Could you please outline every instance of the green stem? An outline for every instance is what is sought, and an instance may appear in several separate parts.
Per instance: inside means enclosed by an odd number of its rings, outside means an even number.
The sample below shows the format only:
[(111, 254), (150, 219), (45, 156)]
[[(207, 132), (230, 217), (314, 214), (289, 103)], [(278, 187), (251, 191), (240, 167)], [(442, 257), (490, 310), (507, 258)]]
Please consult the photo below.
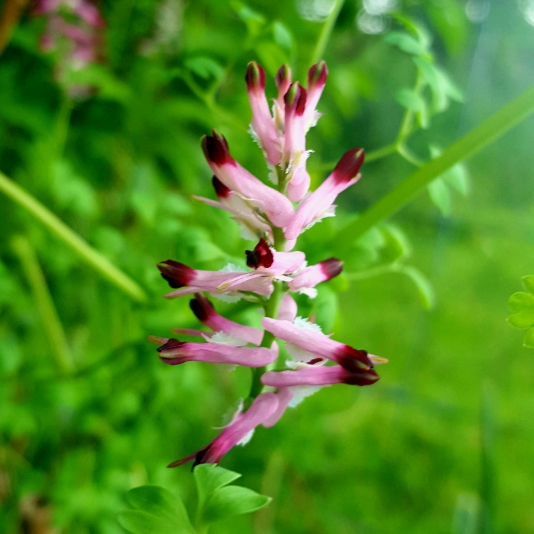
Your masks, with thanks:
[(420, 167), (423, 165), (423, 161), (418, 158), (405, 143), (400, 143), (396, 148), (397, 152), (407, 161), (415, 166)]
[(92, 267), (104, 277), (135, 300), (142, 302), (146, 300), (146, 295), (143, 289), (135, 282), (97, 251), (91, 247), (77, 234), (42, 204), (18, 185), (0, 172), (0, 190), (20, 206), (29, 212)]
[(325, 49), (340, 11), (344, 3), (344, 0), (336, 0), (332, 10), (325, 21), (318, 40), (311, 57), (311, 63), (312, 65), (320, 61), (323, 57)]
[(65, 333), (58, 315), (44, 276), (33, 248), (28, 240), (21, 236), (17, 236), (12, 239), (12, 247), (20, 259), (24, 272), (30, 285), (47, 335), (58, 367), (64, 373), (68, 373), (73, 370), (74, 366), (72, 356), (68, 348)]
[(352, 242), (375, 225), (395, 213), (412, 200), (433, 180), (461, 161), (475, 154), (507, 132), (517, 124), (534, 112), (534, 85), (487, 119), (481, 124), (452, 144), (438, 157), (430, 161), (405, 179), (396, 187), (377, 202), (357, 219), (339, 232), (336, 237), (335, 251), (339, 251), (347, 242)]

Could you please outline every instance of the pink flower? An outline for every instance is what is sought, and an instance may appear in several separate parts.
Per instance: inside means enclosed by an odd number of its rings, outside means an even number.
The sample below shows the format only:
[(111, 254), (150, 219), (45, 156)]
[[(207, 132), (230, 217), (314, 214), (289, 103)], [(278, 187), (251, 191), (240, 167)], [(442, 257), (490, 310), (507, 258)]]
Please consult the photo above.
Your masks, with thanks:
[(212, 182), (217, 196), (220, 202), (218, 202), (202, 197), (194, 196), (192, 197), (206, 204), (226, 211), (234, 215), (233, 219), (239, 224), (242, 229), (241, 236), (245, 239), (257, 239), (267, 235), (270, 241), (273, 241), (272, 229), (265, 219), (258, 212), (251, 203), (241, 196), (224, 185), (218, 178), (214, 176)]
[(196, 270), (173, 260), (167, 260), (158, 264), (158, 268), (164, 278), (172, 288), (184, 288), (167, 294), (165, 298), (172, 298), (205, 291), (215, 295), (238, 295), (242, 292), (249, 292), (264, 296), (268, 296), (273, 292), (272, 277), (258, 275), (254, 272), (242, 272), (214, 271)]
[(255, 293), (262, 296), (269, 296), (273, 291), (273, 280), (292, 281), (288, 275), (300, 269), (306, 260), (303, 252), (278, 252), (271, 250), (265, 239), (261, 239), (253, 251), (246, 251), (247, 259), (247, 265), (255, 270), (250, 272), (236, 272), (195, 270), (181, 263), (171, 260), (167, 260), (158, 264), (158, 268), (164, 278), (172, 288), (188, 287), (170, 293), (165, 297), (170, 298), (206, 291), (214, 295), (222, 295), (243, 296), (243, 292)]
[(264, 385), (279, 388), (285, 388), (303, 386), (326, 386), (334, 384), (342, 383), (361, 386), (373, 384), (380, 378), (373, 368), (363, 369), (356, 371), (349, 371), (339, 365), (329, 366), (319, 366), (309, 365), (293, 370), (289, 370), (278, 372), (268, 372), (263, 374), (261, 380)]
[(161, 361), (170, 365), (179, 365), (191, 361), (200, 361), (205, 362), (238, 365), (257, 368), (266, 366), (276, 360), (278, 353), (276, 346), (269, 349), (261, 347), (243, 347), (214, 342), (201, 343), (183, 342), (173, 338), (163, 338), (151, 337), (150, 340), (157, 343), (162, 343), (158, 349)]
[(200, 322), (217, 332), (221, 331), (228, 335), (235, 337), (249, 343), (256, 345), (260, 345), (263, 337), (263, 331), (259, 329), (237, 323), (225, 318), (217, 313), (211, 302), (205, 297), (197, 293), (194, 299), (190, 301), (190, 306), (193, 312)]
[(272, 333), (278, 338), (290, 343), (311, 354), (336, 362), (345, 369), (352, 372), (367, 371), (371, 370), (373, 365), (367, 353), (362, 350), (357, 350), (345, 344), (340, 343), (331, 339), (323, 333), (306, 328), (301, 327), (288, 321), (274, 319), (266, 317), (262, 320), (262, 326), (268, 331)]
[(213, 131), (213, 135), (202, 137), (202, 145), (205, 156), (212, 171), (219, 180), (229, 189), (236, 192), (269, 218), (270, 223), (277, 227), (284, 228), (294, 214), (293, 206), (287, 197), (274, 189), (264, 184), (235, 161), (230, 155), (227, 142), (224, 137)]
[(279, 402), (279, 397), (273, 393), (261, 393), (254, 401), (246, 412), (237, 414), (229, 425), (225, 427), (221, 434), (207, 445), (194, 453), (184, 458), (172, 462), (168, 467), (174, 467), (182, 465), (194, 459), (194, 466), (203, 463), (218, 463), (229, 450), (242, 442), (248, 441), (249, 435), (259, 425), (266, 422), (276, 412)]
[(306, 267), (298, 272), (289, 283), (288, 286), (291, 291), (301, 291), (305, 289), (313, 288), (320, 283), (330, 280), (340, 274), (343, 268), (343, 262), (335, 258), (330, 258), (312, 266)]
[(280, 160), (280, 145), (276, 128), (270, 112), (264, 90), (265, 88), (265, 73), (262, 67), (255, 62), (251, 62), (248, 66), (246, 76), (248, 94), (252, 111), (252, 116), (251, 129), (254, 136), (264, 151), (267, 161), (272, 165), (277, 165)]
[(295, 239), (306, 229), (324, 217), (333, 215), (333, 213), (329, 213), (337, 196), (347, 188), (357, 182), (359, 178), (358, 172), (364, 160), (364, 149), (352, 149), (344, 154), (329, 177), (312, 193), (300, 203), (295, 214), (288, 223), (285, 232), (286, 239)]
[(328, 73), (327, 66), (323, 60), (309, 68), (308, 77), (308, 95), (306, 108), (304, 116), (304, 120), (306, 131), (311, 127), (315, 125), (318, 119), (321, 115), (316, 111), (316, 107), (325, 86)]

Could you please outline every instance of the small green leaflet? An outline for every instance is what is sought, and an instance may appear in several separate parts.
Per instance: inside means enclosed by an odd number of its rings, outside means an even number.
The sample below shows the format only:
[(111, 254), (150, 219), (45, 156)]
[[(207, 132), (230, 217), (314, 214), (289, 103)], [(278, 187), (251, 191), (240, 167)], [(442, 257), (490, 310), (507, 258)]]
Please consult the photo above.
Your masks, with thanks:
[(528, 329), (523, 340), (523, 346), (530, 348), (534, 348), (534, 275), (529, 275), (522, 278), (523, 284), (527, 292), (517, 292), (511, 295), (509, 302), (510, 309), (514, 312), (507, 318), (507, 322), (516, 329)]

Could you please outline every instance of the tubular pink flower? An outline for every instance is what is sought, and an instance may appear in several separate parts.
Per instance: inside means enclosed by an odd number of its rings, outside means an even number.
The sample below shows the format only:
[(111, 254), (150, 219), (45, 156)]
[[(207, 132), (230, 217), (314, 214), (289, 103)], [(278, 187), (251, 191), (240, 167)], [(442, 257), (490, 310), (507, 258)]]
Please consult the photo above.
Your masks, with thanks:
[(292, 217), (294, 213), (293, 207), (289, 199), (278, 191), (264, 184), (235, 161), (231, 156), (228, 149), (228, 145), (224, 137), (213, 131), (213, 136), (203, 136), (202, 143), (204, 153), (212, 171), (225, 186), (239, 194), (268, 217), (270, 222), (277, 227), (284, 228)]
[(278, 319), (293, 322), (297, 314), (297, 305), (295, 301), (288, 292), (283, 296), (278, 315)]
[(173, 338), (165, 339), (153, 338), (153, 340), (163, 341), (163, 343), (158, 349), (159, 354), (162, 361), (170, 365), (177, 365), (191, 361), (198, 361), (214, 363), (239, 365), (249, 367), (263, 367), (275, 361), (277, 355), (277, 351), (261, 347), (239, 347), (217, 343), (201, 343), (183, 342)]
[(369, 385), (375, 383), (379, 378), (378, 374), (371, 368), (366, 370), (350, 371), (338, 365), (332, 366), (308, 366), (294, 370), (290, 370), (278, 372), (267, 372), (262, 375), (261, 380), (264, 385), (279, 388), (286, 388), (300, 386), (326, 386), (334, 384), (342, 383), (361, 386)]
[(246, 78), (248, 94), (252, 111), (252, 117), (251, 128), (264, 152), (267, 160), (272, 165), (278, 165), (281, 155), (277, 131), (272, 117), (269, 108), (265, 94), (265, 73), (262, 67), (255, 62), (250, 62), (247, 69)]
[(362, 350), (357, 350), (349, 346), (330, 339), (327, 335), (311, 330), (300, 327), (288, 321), (274, 319), (266, 317), (262, 319), (262, 325), (265, 329), (273, 334), (280, 339), (293, 344), (306, 351), (321, 357), (334, 361), (340, 365), (345, 369), (352, 372), (367, 371), (372, 368), (373, 365), (366, 352)]
[(256, 209), (246, 200), (237, 193), (228, 188), (213, 175), (212, 181), (216, 194), (220, 201), (218, 202), (202, 197), (194, 196), (192, 197), (206, 204), (226, 211), (234, 215), (233, 219), (242, 227), (242, 237), (246, 239), (255, 239), (267, 235), (270, 241), (273, 242), (272, 228), (267, 223), (264, 218), (259, 215)]
[(234, 336), (247, 342), (256, 345), (260, 345), (263, 337), (263, 331), (249, 326), (245, 326), (225, 318), (217, 313), (211, 302), (205, 297), (197, 293), (194, 298), (190, 302), (190, 306), (193, 312), (200, 322), (215, 331), (221, 331), (229, 335)]
[(273, 393), (262, 393), (256, 398), (251, 406), (246, 412), (238, 414), (230, 424), (224, 428), (220, 435), (207, 445), (198, 451), (184, 458), (172, 462), (168, 467), (176, 467), (184, 464), (194, 459), (194, 466), (204, 463), (218, 463), (228, 451), (245, 439), (249, 433), (253, 431), (257, 426), (269, 420), (272, 414), (277, 410), (279, 402), (279, 397)]
[(343, 262), (335, 258), (331, 258), (309, 267), (307, 267), (298, 273), (288, 285), (290, 290), (295, 291), (304, 288), (310, 288), (314, 287), (320, 283), (331, 279), (340, 274), (343, 268)]
[(296, 212), (289, 222), (285, 231), (285, 235), (287, 239), (295, 239), (306, 229), (311, 225), (324, 217), (326, 212), (332, 207), (333, 203), (338, 195), (347, 188), (355, 183), (359, 178), (358, 172), (362, 165), (364, 160), (364, 149), (352, 149), (344, 154), (329, 177), (312, 193), (302, 201), (298, 207)]
[(179, 289), (166, 295), (167, 299), (205, 291), (215, 294), (223, 294), (241, 291), (252, 292), (264, 296), (268, 296), (274, 291), (271, 278), (257, 272), (233, 272), (196, 270), (173, 260), (167, 260), (158, 264), (158, 268), (164, 278), (172, 288), (188, 287), (184, 289)]
[(304, 111), (305, 111), (307, 94), (305, 89), (301, 87), (299, 83), (292, 84), (285, 97), (284, 161), (287, 165), (287, 174), (286, 179), (288, 180), (287, 193), (289, 199), (295, 202), (302, 200), (309, 190), (310, 181), (310, 177), (306, 169), (306, 161), (309, 154), (306, 150), (305, 145)]
[(261, 424), (267, 428), (274, 426), (279, 420), (283, 415), (289, 404), (294, 395), (288, 388), (279, 389), (279, 390), (276, 394), (278, 398), (278, 404), (277, 409)]
[(309, 69), (308, 76), (308, 95), (305, 113), (304, 114), (304, 125), (306, 132), (310, 127), (314, 126), (320, 116), (316, 109), (317, 104), (322, 94), (327, 79), (328, 71), (324, 61), (320, 61)]

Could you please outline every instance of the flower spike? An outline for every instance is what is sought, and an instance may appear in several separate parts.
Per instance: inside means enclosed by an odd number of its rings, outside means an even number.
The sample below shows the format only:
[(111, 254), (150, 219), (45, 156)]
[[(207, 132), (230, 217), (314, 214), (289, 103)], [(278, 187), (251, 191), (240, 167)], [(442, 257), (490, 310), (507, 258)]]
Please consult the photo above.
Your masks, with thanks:
[[(330, 258), (308, 267), (304, 252), (292, 250), (300, 234), (322, 218), (334, 215), (336, 196), (360, 179), (359, 171), (364, 161), (364, 150), (359, 148), (346, 151), (331, 173), (315, 191), (309, 193), (310, 177), (305, 166), (310, 152), (306, 147), (306, 134), (321, 115), (315, 110), (329, 74), (323, 60), (309, 68), (307, 89), (292, 80), (292, 72), (286, 64), (279, 68), (275, 80), (277, 92), (271, 115), (265, 91), (265, 70), (254, 61), (248, 64), (245, 78), (252, 112), (251, 133), (262, 149), (275, 188), (267, 185), (240, 165), (231, 155), (226, 138), (215, 130), (201, 139), (202, 149), (213, 175), (212, 181), (217, 200), (195, 197), (204, 203), (227, 211), (241, 227), (241, 236), (256, 242), (254, 247), (243, 248), (245, 268), (228, 264), (220, 271), (198, 270), (170, 259), (157, 264), (162, 276), (173, 290), (166, 298), (193, 294), (190, 307), (195, 316), (209, 331), (192, 328), (173, 328), (177, 334), (197, 337), (201, 342), (191, 342), (173, 338), (151, 337), (163, 362), (174, 366), (193, 361), (238, 365), (255, 369), (246, 411), (238, 410), (233, 419), (214, 440), (196, 452), (168, 465), (174, 467), (193, 460), (195, 465), (202, 463), (218, 463), (233, 446), (246, 443), (256, 426), (273, 427), (288, 407), (294, 407), (303, 399), (321, 388), (337, 384), (368, 386), (380, 379), (374, 365), (388, 361), (333, 339), (312, 321), (298, 316), (298, 301), (290, 295), (300, 293), (312, 298), (317, 294), (316, 286), (341, 274), (343, 263), (338, 258)], [(219, 315), (205, 293), (229, 302), (242, 298), (263, 307), (262, 329), (243, 325)], [(291, 360), (284, 362), (278, 361), (279, 351), (278, 341), (284, 341)], [(277, 371), (268, 370), (267, 366), (275, 362)], [(273, 390), (264, 393), (264, 386)]]

